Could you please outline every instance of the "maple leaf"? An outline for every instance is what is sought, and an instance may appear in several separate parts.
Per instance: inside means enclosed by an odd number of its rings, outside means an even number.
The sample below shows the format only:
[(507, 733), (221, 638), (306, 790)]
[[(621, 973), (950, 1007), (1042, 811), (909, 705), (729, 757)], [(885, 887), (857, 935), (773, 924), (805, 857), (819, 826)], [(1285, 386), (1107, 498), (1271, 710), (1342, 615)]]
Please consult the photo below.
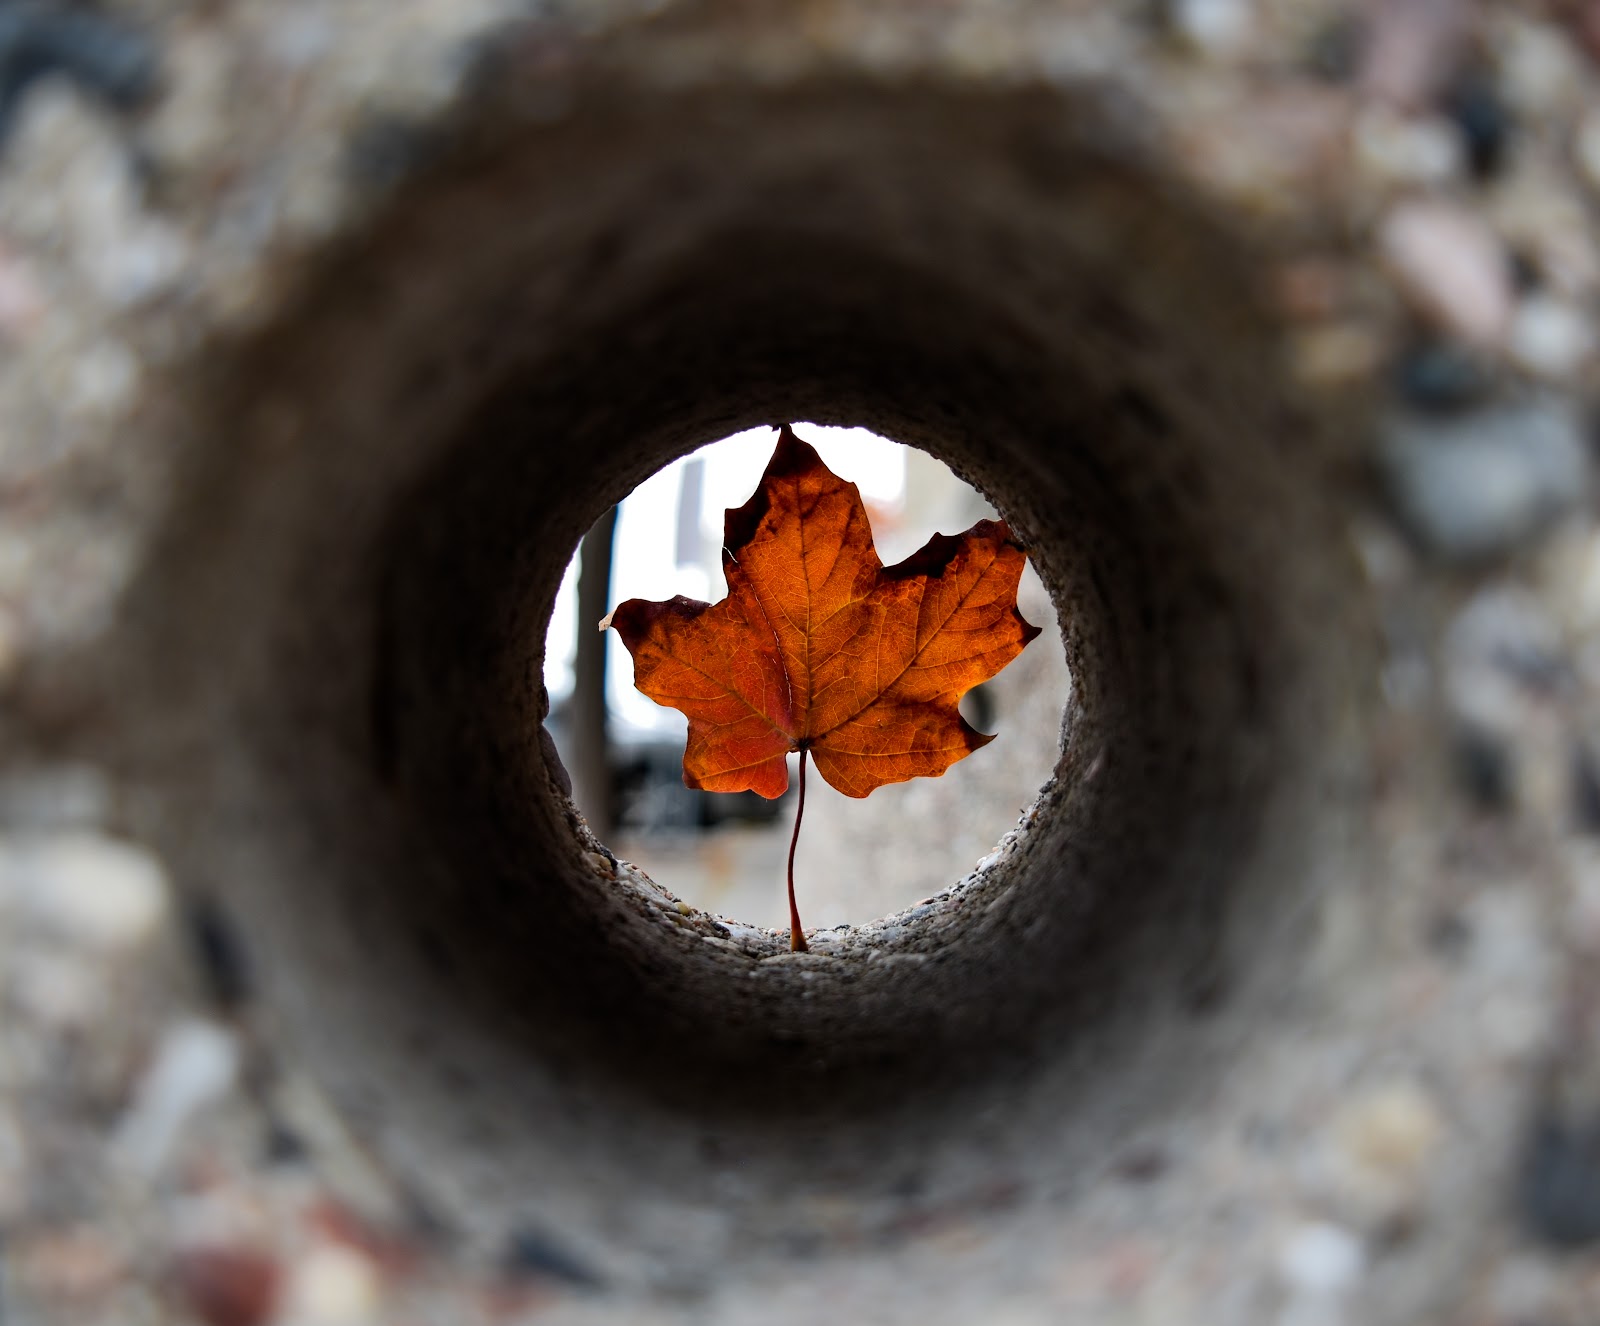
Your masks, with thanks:
[[(636, 688), (659, 703), (681, 710), (690, 719), (683, 778), (690, 787), (719, 792), (751, 790), (774, 799), (788, 788), (787, 754), (800, 751), (801, 810), (807, 754), (827, 782), (850, 797), (864, 797), (882, 785), (939, 774), (992, 739), (968, 725), (957, 708), (963, 693), (996, 674), (1040, 632), (1016, 610), (1016, 591), (1026, 557), (1004, 521), (981, 521), (959, 536), (938, 535), (895, 567), (881, 565), (857, 487), (830, 472), (815, 451), (785, 426), (755, 495), (727, 513), (722, 561), (729, 593), (716, 605), (680, 597), (663, 602), (628, 599), (600, 624), (616, 628), (634, 659)], [(791, 844), (791, 917), (795, 948), (805, 947), (793, 908)]]

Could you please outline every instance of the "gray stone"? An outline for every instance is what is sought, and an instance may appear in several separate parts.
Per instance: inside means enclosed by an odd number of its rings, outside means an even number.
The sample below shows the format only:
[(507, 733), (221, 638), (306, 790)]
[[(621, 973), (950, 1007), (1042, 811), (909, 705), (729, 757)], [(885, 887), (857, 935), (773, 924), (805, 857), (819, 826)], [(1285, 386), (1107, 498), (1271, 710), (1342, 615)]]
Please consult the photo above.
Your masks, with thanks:
[[(1483, 347), (1494, 346), (1502, 340), (1512, 309), (1512, 290), (1504, 249), (1494, 232), (1476, 215), (1451, 203), (1407, 202), (1396, 206), (1380, 223), (1376, 241), (1385, 266), (1401, 294), (1420, 316), (1449, 334)], [(1441, 166), (1405, 165), (1413, 178), (1426, 168), (1438, 179)], [(1399, 146), (1386, 149), (1392, 158), (1403, 155)], [(1421, 155), (1414, 146), (1404, 150), (1411, 158)]]
[(1583, 425), (1576, 410), (1567, 401), (1539, 398), (1494, 406), (1463, 417), (1440, 419), (1407, 414), (1392, 416), (1381, 431), (1380, 462), (1389, 499), (1412, 536), (1430, 552), (1452, 563), (1478, 561), (1506, 554), (1583, 500), (1590, 490), (1591, 476)]
[(1285, 1240), (1280, 1252), (1279, 1271), (1284, 1281), (1296, 1295), (1315, 1298), (1340, 1296), (1352, 1290), (1364, 1274), (1366, 1257), (1361, 1241), (1347, 1229), (1334, 1224), (1318, 1222), (1303, 1225), (1293, 1230)]
[(1521, 1209), (1525, 1226), (1537, 1238), (1550, 1245), (1567, 1249), (1591, 1247), (1600, 1240), (1600, 1130), (1592, 1123), (1579, 1127), (1546, 1114), (1534, 1122), (1527, 1140), (1520, 1179)]
[(131, 949), (148, 939), (167, 914), (169, 881), (161, 864), (152, 854), (130, 844), (87, 833), (0, 839), (0, 916), (12, 913), (35, 931), (70, 945), (108, 953)]
[(234, 1086), (240, 1067), (241, 1050), (234, 1034), (219, 1025), (196, 1019), (186, 1019), (168, 1026), (119, 1126), (112, 1146), (119, 1161), (134, 1173), (150, 1176), (160, 1173), (179, 1145), (184, 1133), (197, 1114), (224, 1097)]

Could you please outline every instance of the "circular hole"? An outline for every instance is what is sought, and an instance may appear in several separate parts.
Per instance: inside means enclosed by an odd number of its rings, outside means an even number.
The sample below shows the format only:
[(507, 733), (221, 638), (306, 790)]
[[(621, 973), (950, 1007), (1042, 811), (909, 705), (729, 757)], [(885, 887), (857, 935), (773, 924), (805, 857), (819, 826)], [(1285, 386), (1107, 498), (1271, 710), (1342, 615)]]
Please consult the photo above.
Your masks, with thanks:
[[(633, 659), (615, 632), (589, 639), (601, 612), (628, 598), (663, 601), (677, 595), (713, 602), (725, 593), (720, 555), (724, 511), (742, 504), (756, 487), (773, 447), (773, 430), (763, 427), (711, 444), (653, 474), (592, 528), (568, 565), (547, 628), (543, 672), (552, 708), (546, 723), (573, 783), (573, 800), (593, 834), (684, 903), (756, 927), (787, 929), (785, 866), (796, 805), (793, 756), (789, 793), (774, 802), (751, 792), (720, 794), (687, 788), (682, 774), (687, 722), (633, 688)], [(1042, 633), (1011, 665), (963, 697), (963, 716), (995, 739), (939, 777), (882, 786), (866, 801), (845, 796), (813, 776), (796, 860), (801, 913), (808, 930), (860, 923), (912, 907), (964, 877), (1029, 806), (1056, 766), (1069, 681), (1052, 603), (1031, 566), (1018, 589), (1019, 608)], [(911, 554), (935, 532), (953, 533), (997, 514), (979, 493), (931, 456), (858, 428), (800, 425), (797, 431), (838, 475), (857, 484), (868, 512), (878, 555), (888, 566)]]
[[(556, 122), (493, 121), (483, 145), (402, 192), (341, 255), (307, 277), (307, 298), (188, 395), (190, 446), (161, 542), (129, 604), (126, 645), (111, 657), (144, 819), (185, 877), (217, 891), (251, 937), (274, 1025), (372, 1144), (458, 1220), (491, 1236), (528, 1221), (559, 1229), (618, 1277), (721, 1273), (806, 1249), (886, 1238), (997, 1190), (1064, 1201), (1152, 1114), (1178, 1109), (1275, 1016), (1307, 941), (1286, 924), (1343, 857), (1334, 850), (1369, 632), (1340, 606), (1361, 601), (1323, 455), (1277, 381), (1278, 343), (1253, 321), (1240, 254), (1182, 199), (1078, 139), (1082, 106), (1053, 94), (825, 81), (697, 91), (608, 72)], [(1059, 611), (1074, 706), (1053, 776), (990, 866), (922, 903), (793, 956), (776, 937), (694, 913), (609, 857), (573, 810), (548, 730), (542, 642), (566, 563), (595, 518), (665, 464), (718, 437), (792, 418), (866, 427), (936, 455), (1006, 512)]]

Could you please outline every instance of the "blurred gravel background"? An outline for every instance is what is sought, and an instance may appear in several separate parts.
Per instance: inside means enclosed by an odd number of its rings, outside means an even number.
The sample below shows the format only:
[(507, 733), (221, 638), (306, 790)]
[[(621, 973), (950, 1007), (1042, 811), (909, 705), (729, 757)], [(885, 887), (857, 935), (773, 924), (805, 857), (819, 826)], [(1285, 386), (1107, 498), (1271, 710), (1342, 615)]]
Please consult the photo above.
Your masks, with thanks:
[[(976, 1321), (1028, 1325), (1053, 1321), (1355, 1323), (1455, 1236), (1451, 1156), (1490, 1147), (1502, 1160), (1502, 1200), (1479, 1229), (1475, 1274), (1451, 1287), (1447, 1326), (1591, 1326), (1600, 1320), (1600, 542), (1593, 516), (1596, 354), (1600, 341), (1600, 7), (1574, 0), (1522, 4), (1416, 0), (1353, 7), (1314, 0), (1157, 0), (1123, 7), (1048, 3), (839, 6), (794, 5), (794, 60), (844, 58), (887, 77), (925, 63), (971, 79), (1095, 80), (1124, 89), (1187, 184), (1260, 238), (1261, 265), (1296, 374), (1309, 392), (1379, 402), (1374, 511), (1358, 548), (1386, 617), (1384, 693), (1392, 713), (1373, 812), (1394, 850), (1369, 888), (1386, 898), (1385, 979), (1366, 990), (1371, 1034), (1267, 1066), (1282, 1089), (1226, 1135), (1128, 1157), (1129, 1190), (1180, 1171), (1187, 1193), (1229, 1192), (1227, 1217), (1175, 1195), (1169, 1229), (1131, 1223), (1112, 1192), (1086, 1213), (1077, 1239), (1006, 1298), (995, 1272)], [(462, 94), (490, 32), (534, 17), (550, 54), (630, 17), (634, 6), (437, 0), (124, 0), (96, 6), (0, 3), (0, 1090), (0, 1322), (44, 1326), (201, 1321), (209, 1326), (693, 1319), (698, 1309), (614, 1307), (554, 1231), (531, 1230), (503, 1250), (466, 1249), (363, 1151), (358, 1121), (340, 1121), (286, 1061), (252, 998), (248, 942), (203, 901), (177, 902), (161, 863), (123, 835), (125, 792), (109, 774), (9, 740), (14, 732), (83, 728), (53, 661), (101, 632), (136, 559), (158, 483), (118, 439), (161, 371), (216, 337), (264, 323), (298, 279), (300, 256), (376, 200), (427, 148), (419, 129)], [(1009, 673), (995, 754), (1027, 772), (966, 829), (951, 808), (968, 797), (954, 777), (841, 807), (818, 796), (801, 855), (814, 925), (828, 926), (832, 888), (899, 898), (942, 886), (919, 864), (918, 831), (936, 823), (975, 862), (1027, 800), (1037, 755), (1053, 748), (1063, 682), (1038, 646)], [(1369, 958), (1360, 895), (1324, 938), (1321, 962), (1355, 974)], [(818, 1302), (850, 1303), (845, 1320), (887, 1319), (846, 1270), (817, 1269)], [(1522, 1085), (1527, 1117), (1485, 1116), (1471, 1084), (1512, 1080)], [(953, 1218), (927, 1255), (984, 1258)]]

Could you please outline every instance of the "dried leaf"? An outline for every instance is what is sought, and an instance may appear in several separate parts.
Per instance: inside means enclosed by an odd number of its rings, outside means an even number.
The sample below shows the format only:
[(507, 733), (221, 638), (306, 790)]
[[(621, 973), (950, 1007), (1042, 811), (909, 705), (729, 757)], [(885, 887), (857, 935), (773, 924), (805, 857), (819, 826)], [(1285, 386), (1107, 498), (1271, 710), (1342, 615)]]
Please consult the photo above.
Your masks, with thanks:
[(744, 506), (727, 511), (723, 562), (729, 594), (715, 605), (679, 597), (666, 602), (627, 600), (601, 626), (615, 626), (634, 658), (636, 687), (657, 702), (679, 709), (690, 718), (684, 769), (688, 786), (719, 792), (750, 790), (774, 799), (788, 789), (787, 754), (808, 751), (822, 776), (839, 791), (858, 798), (885, 784), (938, 774), (993, 738), (976, 732), (958, 713), (960, 696), (1002, 669), (1040, 630), (1023, 620), (1014, 601), (1025, 555), (1003, 521), (980, 521), (960, 536), (935, 535), (921, 550), (892, 568), (881, 566), (858, 490), (829, 471), (815, 452), (785, 425), (758, 490)]

